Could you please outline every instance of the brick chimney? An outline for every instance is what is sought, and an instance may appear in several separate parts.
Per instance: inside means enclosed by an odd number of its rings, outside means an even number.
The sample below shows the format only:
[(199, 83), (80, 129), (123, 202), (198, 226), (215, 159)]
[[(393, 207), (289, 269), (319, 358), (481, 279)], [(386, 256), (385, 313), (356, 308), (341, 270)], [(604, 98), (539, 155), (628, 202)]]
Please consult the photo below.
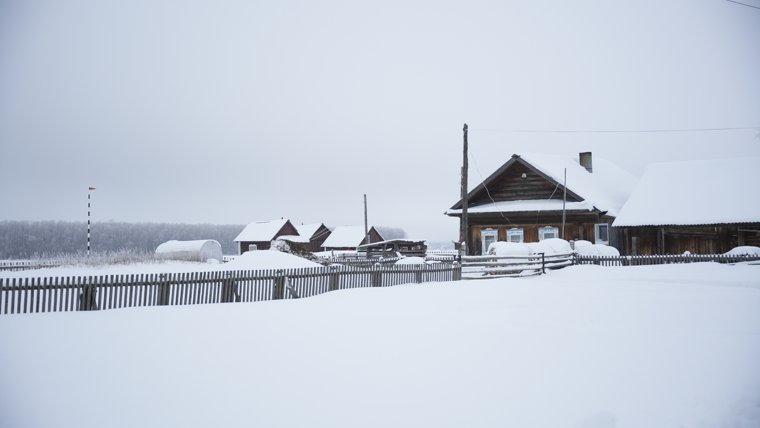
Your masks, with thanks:
[(592, 152), (583, 152), (579, 153), (579, 161), (580, 165), (584, 167), (589, 173), (592, 173)]

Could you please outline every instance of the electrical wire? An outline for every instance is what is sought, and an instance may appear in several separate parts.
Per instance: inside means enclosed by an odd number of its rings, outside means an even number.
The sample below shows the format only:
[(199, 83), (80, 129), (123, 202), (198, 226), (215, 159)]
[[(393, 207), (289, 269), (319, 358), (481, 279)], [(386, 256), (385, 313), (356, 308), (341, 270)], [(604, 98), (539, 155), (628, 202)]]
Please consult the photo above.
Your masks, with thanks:
[(726, 127), (704, 128), (661, 129), (642, 129), (616, 130), (612, 129), (608, 130), (583, 130), (561, 129), (522, 129), (470, 128), (469, 131), (484, 132), (526, 133), (668, 133), (691, 132), (713, 132), (724, 131), (747, 130), (760, 130), (760, 126), (753, 126), (749, 127)]
[(726, 0), (726, 1), (737, 4), (753, 8), (758, 9), (760, 9), (760, 7), (744, 3), (733, 0)]

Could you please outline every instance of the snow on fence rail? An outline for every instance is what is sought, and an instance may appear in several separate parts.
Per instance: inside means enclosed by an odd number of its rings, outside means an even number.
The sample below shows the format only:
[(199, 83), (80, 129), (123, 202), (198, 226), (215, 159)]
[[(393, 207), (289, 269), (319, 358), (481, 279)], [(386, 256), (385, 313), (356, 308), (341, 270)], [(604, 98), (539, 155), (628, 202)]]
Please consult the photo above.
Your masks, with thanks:
[(556, 269), (574, 264), (574, 253), (550, 255), (545, 255), (544, 252), (527, 256), (497, 256), (493, 255), (477, 256), (465, 256), (461, 258), (463, 277), (468, 278), (485, 278), (497, 276), (524, 276), (535, 275), (545, 273), (546, 269)]
[(731, 263), (760, 261), (760, 256), (756, 255), (725, 255), (721, 254), (713, 255), (694, 254), (682, 255), (653, 255), (631, 256), (585, 256), (575, 255), (575, 264), (593, 264), (605, 266), (629, 266), (652, 265), (680, 263), (687, 263), (708, 262)]
[(247, 302), (307, 297), (335, 290), (365, 287), (383, 287), (409, 283), (419, 283), (435, 281), (451, 281), (461, 279), (461, 265), (443, 263), (427, 265), (390, 266), (374, 266), (367, 268), (345, 267), (247, 271), (217, 271), (186, 273), (27, 278), (10, 278), (0, 279), (0, 314), (96, 310), (143, 306), (184, 305), (233, 302)]

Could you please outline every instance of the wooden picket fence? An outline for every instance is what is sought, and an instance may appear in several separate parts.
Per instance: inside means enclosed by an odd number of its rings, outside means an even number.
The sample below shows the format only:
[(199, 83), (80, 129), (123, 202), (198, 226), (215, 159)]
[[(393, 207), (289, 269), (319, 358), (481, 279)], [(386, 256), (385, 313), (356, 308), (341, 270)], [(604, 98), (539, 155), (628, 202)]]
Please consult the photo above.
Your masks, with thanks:
[(233, 302), (249, 302), (307, 297), (335, 290), (365, 287), (385, 287), (408, 283), (419, 283), (437, 281), (451, 281), (461, 279), (461, 266), (457, 264), (439, 264), (390, 266), (380, 265), (364, 268), (344, 266), (278, 270), (240, 271), (213, 271), (189, 273), (115, 275), (93, 276), (26, 278), (10, 278), (0, 279), (0, 314), (10, 314), (112, 309), (144, 306), (185, 305)]
[(630, 256), (575, 256), (575, 264), (592, 264), (604, 266), (630, 266), (653, 265), (681, 263), (713, 262), (724, 263), (730, 263), (751, 262), (760, 261), (760, 256), (756, 255), (728, 255), (720, 254), (714, 255), (691, 254), (687, 255), (652, 255)]
[(55, 259), (49, 259), (45, 260), (0, 260), (0, 271), (16, 271), (38, 269), (43, 268), (56, 267), (64, 264), (64, 261)]

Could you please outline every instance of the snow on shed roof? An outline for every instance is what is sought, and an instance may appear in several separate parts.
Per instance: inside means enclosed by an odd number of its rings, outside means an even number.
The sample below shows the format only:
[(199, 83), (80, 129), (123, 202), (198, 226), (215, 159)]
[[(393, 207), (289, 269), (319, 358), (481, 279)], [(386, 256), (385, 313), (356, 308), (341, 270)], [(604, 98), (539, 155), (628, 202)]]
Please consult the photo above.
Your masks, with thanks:
[[(563, 184), (565, 169), (567, 169), (567, 189), (585, 200), (581, 203), (577, 203), (574, 209), (584, 208), (590, 210), (595, 208), (601, 211), (605, 211), (612, 216), (616, 216), (636, 184), (636, 177), (612, 162), (600, 157), (594, 156), (592, 160), (592, 172), (588, 172), (580, 163), (578, 155), (560, 155), (529, 153), (514, 154), (511, 160), (481, 183), (471, 190), (470, 195), (482, 189), (482, 184), (497, 178), (503, 171), (505, 167), (518, 158), (526, 162), (557, 183)], [(552, 203), (539, 205), (538, 201), (507, 201), (467, 208), (471, 212), (513, 212), (531, 210), (545, 210), (554, 209)], [(451, 208), (446, 214), (456, 214), (461, 213), (461, 209)], [(481, 211), (475, 211), (477, 207)]]
[(614, 222), (612, 226), (685, 225), (699, 225), (733, 223), (760, 222), (760, 201), (757, 197), (757, 184), (760, 180), (760, 158), (744, 158), (654, 163), (648, 165), (640, 181)]
[(234, 242), (254, 242), (271, 241), (288, 221), (287, 219), (279, 219), (275, 220), (262, 222), (255, 222), (248, 224), (234, 240)]
[[(322, 246), (326, 248), (354, 248), (361, 244), (365, 237), (364, 226), (337, 226), (332, 232), (328, 238), (324, 242)], [(369, 226), (370, 231), (374, 226)]]
[(308, 224), (294, 225), (298, 231), (300, 235), (306, 237), (307, 239), (312, 237), (323, 224), (324, 223), (314, 223)]

